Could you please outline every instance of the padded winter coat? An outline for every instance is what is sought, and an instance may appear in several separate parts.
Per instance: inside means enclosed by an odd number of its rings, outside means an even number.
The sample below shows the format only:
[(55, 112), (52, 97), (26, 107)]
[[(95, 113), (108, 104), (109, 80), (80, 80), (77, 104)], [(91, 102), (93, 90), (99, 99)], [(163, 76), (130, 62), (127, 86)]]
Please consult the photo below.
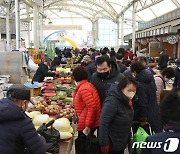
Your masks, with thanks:
[(168, 128), (165, 129), (162, 133), (158, 133), (154, 135), (148, 137), (146, 141), (148, 143), (154, 143), (153, 145), (157, 147), (157, 142), (160, 143), (161, 141), (160, 147), (156, 148), (143, 148), (141, 152), (141, 154), (168, 154), (166, 153), (173, 154), (180, 154), (180, 143), (178, 143), (178, 139), (180, 139), (180, 123), (178, 122), (171, 122), (170, 126), (168, 123)]
[(99, 126), (99, 121), (101, 110), (101, 108), (99, 96), (97, 91), (93, 85), (86, 80), (82, 80), (78, 85), (76, 88), (74, 95), (74, 103), (75, 111), (78, 117), (78, 125), (77, 130), (80, 131), (84, 130), (85, 128), (86, 127), (95, 128)]
[(175, 71), (175, 79), (173, 85), (173, 87), (180, 87), (180, 69), (177, 67)]
[(103, 146), (109, 145), (110, 146), (110, 150), (115, 151), (122, 151), (125, 149), (128, 142), (129, 133), (131, 128), (133, 117), (133, 112), (132, 107), (129, 106), (129, 101), (127, 97), (123, 93), (119, 91), (117, 84), (113, 84), (108, 91), (108, 93), (103, 105), (102, 112), (100, 119), (99, 133), (99, 137), (98, 135), (100, 145)]
[(88, 74), (88, 81), (90, 81), (93, 73), (97, 72), (96, 71), (95, 63), (92, 61), (88, 63), (86, 67), (86, 70)]
[(25, 148), (27, 148), (29, 152), (29, 154), (45, 154), (46, 150), (46, 143), (42, 141), (38, 135), (30, 118), (26, 115), (22, 109), (17, 106), (11, 101), (10, 100), (5, 98), (0, 100), (0, 154), (24, 154)]
[(159, 66), (161, 70), (162, 70), (167, 67), (167, 64), (169, 60), (169, 56), (165, 53), (162, 53), (160, 56), (158, 63)]
[(124, 76), (121, 72), (120, 74), (120, 70), (117, 64), (113, 61), (111, 63), (111, 70), (110, 74), (106, 77), (107, 78), (103, 80), (99, 78), (97, 72), (92, 75), (91, 82), (96, 88), (100, 97), (101, 105), (102, 105), (106, 97), (108, 89), (110, 88), (111, 84), (118, 83), (122, 78), (123, 80)]
[(162, 128), (160, 114), (159, 107), (157, 103), (156, 91), (156, 87), (153, 75), (149, 70), (145, 69), (138, 74), (137, 80), (139, 83), (139, 85), (137, 89), (137, 93), (138, 98), (137, 102), (133, 104), (134, 112), (134, 120), (137, 121), (145, 121), (149, 122), (154, 132), (158, 132), (162, 131)]
[(44, 78), (49, 76), (50, 77), (54, 77), (55, 75), (55, 73), (49, 72), (48, 71), (48, 67), (49, 66), (45, 65), (43, 62), (37, 65), (39, 66), (32, 80), (32, 84), (34, 82), (43, 82)]

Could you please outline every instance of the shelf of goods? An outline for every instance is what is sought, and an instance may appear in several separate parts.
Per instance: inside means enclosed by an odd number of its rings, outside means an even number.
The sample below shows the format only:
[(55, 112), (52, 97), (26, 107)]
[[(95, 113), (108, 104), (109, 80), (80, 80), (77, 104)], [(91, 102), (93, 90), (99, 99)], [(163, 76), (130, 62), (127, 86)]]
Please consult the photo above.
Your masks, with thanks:
[(27, 48), (27, 50), (28, 50), (30, 55), (31, 55), (33, 60), (35, 64), (39, 64), (41, 62), (45, 59), (44, 54), (45, 53), (38, 52), (34, 50), (36, 49), (32, 48)]
[(60, 150), (65, 149), (69, 151), (72, 146), (74, 130), (71, 125), (72, 119), (74, 115), (73, 98), (73, 94), (75, 90), (75, 86), (71, 83), (73, 82), (71, 77), (69, 76), (65, 77), (65, 75), (62, 79), (62, 77), (56, 78), (48, 78), (51, 79), (45, 82), (41, 88), (41, 96), (33, 97), (32, 98), (33, 103), (34, 101), (34, 105), (30, 106), (28, 112), (25, 113), (31, 118), (34, 125), (37, 130), (43, 123), (47, 123), (53, 119), (55, 119), (53, 126), (56, 129), (60, 132), (60, 139), (61, 141)]

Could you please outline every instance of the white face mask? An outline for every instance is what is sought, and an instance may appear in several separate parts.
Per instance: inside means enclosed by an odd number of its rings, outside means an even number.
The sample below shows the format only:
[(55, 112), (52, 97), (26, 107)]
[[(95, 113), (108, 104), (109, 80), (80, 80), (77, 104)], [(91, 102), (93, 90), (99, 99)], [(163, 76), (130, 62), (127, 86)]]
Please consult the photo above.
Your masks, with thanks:
[(180, 70), (180, 67), (177, 68)]
[(123, 91), (124, 95), (126, 95), (130, 101), (131, 100), (132, 100), (135, 95), (135, 92), (131, 92)]

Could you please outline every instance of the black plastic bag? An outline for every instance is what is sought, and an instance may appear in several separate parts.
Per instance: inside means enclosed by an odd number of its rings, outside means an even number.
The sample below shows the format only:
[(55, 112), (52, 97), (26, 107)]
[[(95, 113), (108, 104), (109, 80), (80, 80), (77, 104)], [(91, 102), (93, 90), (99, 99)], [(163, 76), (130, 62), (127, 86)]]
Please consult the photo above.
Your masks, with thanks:
[(100, 146), (99, 145), (98, 138), (94, 135), (89, 134), (88, 136), (84, 135), (83, 135), (79, 137), (75, 140), (75, 146), (76, 154), (101, 154)]
[[(47, 143), (47, 152), (54, 154), (58, 154), (59, 152), (59, 147), (60, 135), (59, 131), (53, 128), (52, 125), (54, 122), (54, 120), (50, 121), (48, 124), (44, 124), (39, 127), (37, 131), (40, 135), (44, 137)], [(49, 130), (48, 127), (51, 126), (51, 127)]]

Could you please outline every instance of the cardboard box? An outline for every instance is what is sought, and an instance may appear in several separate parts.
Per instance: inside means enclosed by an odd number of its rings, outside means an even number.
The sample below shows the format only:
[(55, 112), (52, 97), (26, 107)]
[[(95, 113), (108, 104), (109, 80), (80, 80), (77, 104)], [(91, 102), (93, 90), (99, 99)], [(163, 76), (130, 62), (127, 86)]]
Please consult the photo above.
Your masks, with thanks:
[(39, 96), (41, 93), (41, 87), (37, 88), (32, 88), (30, 89), (31, 95), (31, 97), (35, 96)]

